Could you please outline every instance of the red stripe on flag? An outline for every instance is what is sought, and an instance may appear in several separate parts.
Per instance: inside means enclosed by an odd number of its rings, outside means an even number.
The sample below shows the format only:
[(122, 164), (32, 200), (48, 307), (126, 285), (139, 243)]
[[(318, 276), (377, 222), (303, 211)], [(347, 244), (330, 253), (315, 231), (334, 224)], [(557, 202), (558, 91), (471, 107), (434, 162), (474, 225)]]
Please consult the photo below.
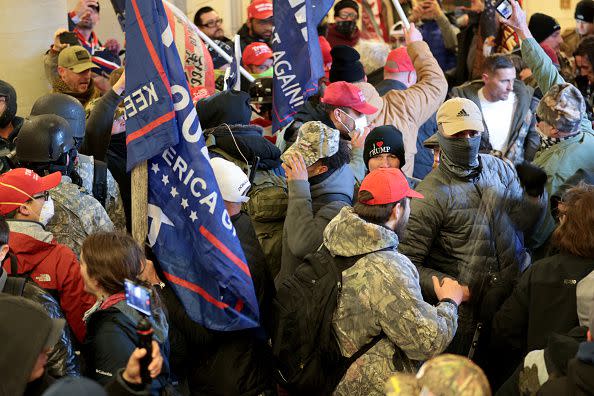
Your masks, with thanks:
[(235, 308), (235, 312), (236, 310), (239, 314), (241, 312), (244, 306), (244, 301), (240, 299), (239, 299), (236, 304)]
[(213, 245), (226, 256), (234, 263), (246, 274), (251, 277), (251, 275), (248, 266), (219, 240), (215, 236), (202, 226), (200, 226), (200, 233)]
[[(137, 2), (136, 0), (131, 0), (134, 10), (143, 38), (148, 50), (154, 65), (158, 72), (170, 96), (171, 96), (171, 88), (166, 74), (159, 58), (154, 48), (147, 31), (146, 27), (138, 9)], [(163, 32), (158, 32), (159, 35)]]
[(170, 111), (172, 112), (167, 113), (136, 131), (129, 134), (126, 138), (126, 144), (128, 144), (132, 141), (144, 135), (152, 130), (157, 127), (173, 119), (175, 115), (174, 111)]
[(225, 309), (229, 307), (229, 305), (213, 297), (207, 292), (196, 284), (187, 281), (183, 279), (169, 273), (164, 272), (165, 277), (170, 281), (175, 284), (182, 287), (192, 291), (198, 294), (202, 297), (208, 302), (220, 309)]

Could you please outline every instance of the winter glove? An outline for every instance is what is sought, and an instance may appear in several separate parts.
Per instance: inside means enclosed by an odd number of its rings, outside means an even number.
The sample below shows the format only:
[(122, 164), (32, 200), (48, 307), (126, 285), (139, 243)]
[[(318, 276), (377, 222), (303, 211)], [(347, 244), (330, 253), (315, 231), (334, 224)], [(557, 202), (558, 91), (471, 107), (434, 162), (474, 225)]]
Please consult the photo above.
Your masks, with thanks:
[(543, 194), (545, 185), (547, 181), (547, 175), (542, 169), (524, 160), (522, 163), (516, 165), (516, 170), (521, 184), (527, 194), (534, 197), (538, 197)]

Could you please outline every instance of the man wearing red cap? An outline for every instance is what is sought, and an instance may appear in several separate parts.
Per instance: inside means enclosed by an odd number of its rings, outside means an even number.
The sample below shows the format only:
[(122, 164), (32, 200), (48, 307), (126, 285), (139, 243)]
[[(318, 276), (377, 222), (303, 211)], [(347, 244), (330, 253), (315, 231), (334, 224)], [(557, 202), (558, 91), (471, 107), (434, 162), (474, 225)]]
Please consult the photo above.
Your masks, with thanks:
[(259, 42), (254, 42), (245, 47), (242, 56), (242, 62), (245, 69), (255, 76), (260, 77), (272, 77), (273, 53), (268, 44)]
[(434, 276), (433, 287), (438, 299), (436, 306), (426, 303), (422, 296), (417, 269), (407, 257), (398, 252), (398, 245), (407, 223), (410, 210), (410, 198), (424, 198), (421, 194), (411, 190), (401, 170), (394, 168), (381, 168), (373, 171), (363, 180), (359, 193), (359, 200), (354, 207), (344, 207), (324, 230), (324, 245), (332, 255), (350, 257), (362, 255), (356, 263), (342, 273), (342, 288), (332, 322), (343, 357), (349, 357), (372, 342), (372, 348), (351, 365), (336, 389), (334, 395), (382, 395), (385, 382), (395, 371), (415, 371), (414, 360), (426, 360), (444, 351), (454, 336), (457, 328), (457, 307), (462, 302), (463, 291), (461, 286), (450, 278), (440, 283)]
[(367, 102), (365, 96), (361, 90), (353, 84), (341, 81), (328, 85), (321, 100), (328, 116), (334, 125), (340, 132), (340, 137), (345, 140), (350, 141), (352, 150), (350, 164), (357, 182), (361, 182), (366, 173), (366, 169), (363, 159), (363, 148), (366, 136), (369, 132), (368, 122), (366, 116), (376, 113), (378, 109)]
[(242, 51), (248, 45), (254, 42), (264, 42), (269, 44), (272, 37), (272, 32), (274, 27), (273, 12), (273, 5), (272, 0), (253, 0), (247, 9), (248, 13), (248, 18), (246, 22), (237, 33), (240, 37)]
[[(48, 191), (58, 185), (61, 180), (61, 175), (58, 171), (42, 178), (30, 169), (16, 168), (0, 176), (0, 215), (6, 216), (10, 231), (9, 243), (10, 249), (9, 255), (16, 258), (19, 274), (25, 274), (41, 287), (56, 296), (71, 328), (79, 342), (83, 341), (85, 333), (85, 326), (82, 319), (84, 314), (94, 303), (94, 298), (85, 292), (78, 262), (73, 252), (66, 246), (56, 243), (52, 234), (46, 231), (44, 227), (53, 215), (53, 203)], [(11, 274), (11, 260), (7, 257), (2, 267)]]

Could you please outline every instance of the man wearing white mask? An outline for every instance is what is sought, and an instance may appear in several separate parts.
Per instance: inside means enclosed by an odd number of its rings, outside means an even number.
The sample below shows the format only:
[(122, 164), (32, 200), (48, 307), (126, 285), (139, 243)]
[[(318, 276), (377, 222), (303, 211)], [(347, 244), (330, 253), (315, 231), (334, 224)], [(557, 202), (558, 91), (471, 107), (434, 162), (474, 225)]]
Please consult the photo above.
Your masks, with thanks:
[(366, 115), (377, 113), (377, 108), (368, 103), (362, 91), (354, 84), (342, 81), (338, 81), (328, 85), (325, 91), (324, 96), (321, 100), (330, 119), (336, 128), (340, 133), (340, 138), (349, 141), (352, 149), (350, 166), (355, 176), (356, 181), (360, 183), (366, 175), (366, 168), (363, 158), (363, 148), (366, 136), (368, 135), (370, 130)]
[(82, 318), (84, 314), (94, 303), (94, 298), (85, 292), (78, 262), (73, 252), (66, 246), (56, 243), (52, 234), (45, 230), (45, 226), (54, 214), (54, 207), (49, 191), (59, 185), (62, 175), (57, 171), (42, 178), (30, 169), (16, 168), (0, 176), (0, 214), (6, 217), (10, 232), (10, 251), (3, 263), (4, 270), (12, 275), (26, 275), (41, 287), (56, 297), (74, 334), (80, 343), (84, 340), (85, 328)]

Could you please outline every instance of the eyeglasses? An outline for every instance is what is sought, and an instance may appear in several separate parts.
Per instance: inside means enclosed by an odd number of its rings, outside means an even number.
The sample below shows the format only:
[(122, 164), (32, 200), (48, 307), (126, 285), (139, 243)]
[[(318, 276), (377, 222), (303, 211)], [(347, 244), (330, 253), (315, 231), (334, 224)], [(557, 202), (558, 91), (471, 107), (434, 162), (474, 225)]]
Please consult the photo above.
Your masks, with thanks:
[(344, 13), (342, 14), (338, 14), (338, 18), (348, 20), (354, 20), (358, 18), (358, 14), (354, 13)]
[(49, 191), (45, 191), (35, 196), (32, 196), (33, 199), (38, 199), (42, 198), (45, 200), (43, 201), (48, 201), (49, 197), (50, 196)]
[(201, 26), (211, 28), (221, 25), (223, 23), (223, 19), (222, 18), (218, 18), (218, 19), (208, 21), (207, 23), (201, 25)]

